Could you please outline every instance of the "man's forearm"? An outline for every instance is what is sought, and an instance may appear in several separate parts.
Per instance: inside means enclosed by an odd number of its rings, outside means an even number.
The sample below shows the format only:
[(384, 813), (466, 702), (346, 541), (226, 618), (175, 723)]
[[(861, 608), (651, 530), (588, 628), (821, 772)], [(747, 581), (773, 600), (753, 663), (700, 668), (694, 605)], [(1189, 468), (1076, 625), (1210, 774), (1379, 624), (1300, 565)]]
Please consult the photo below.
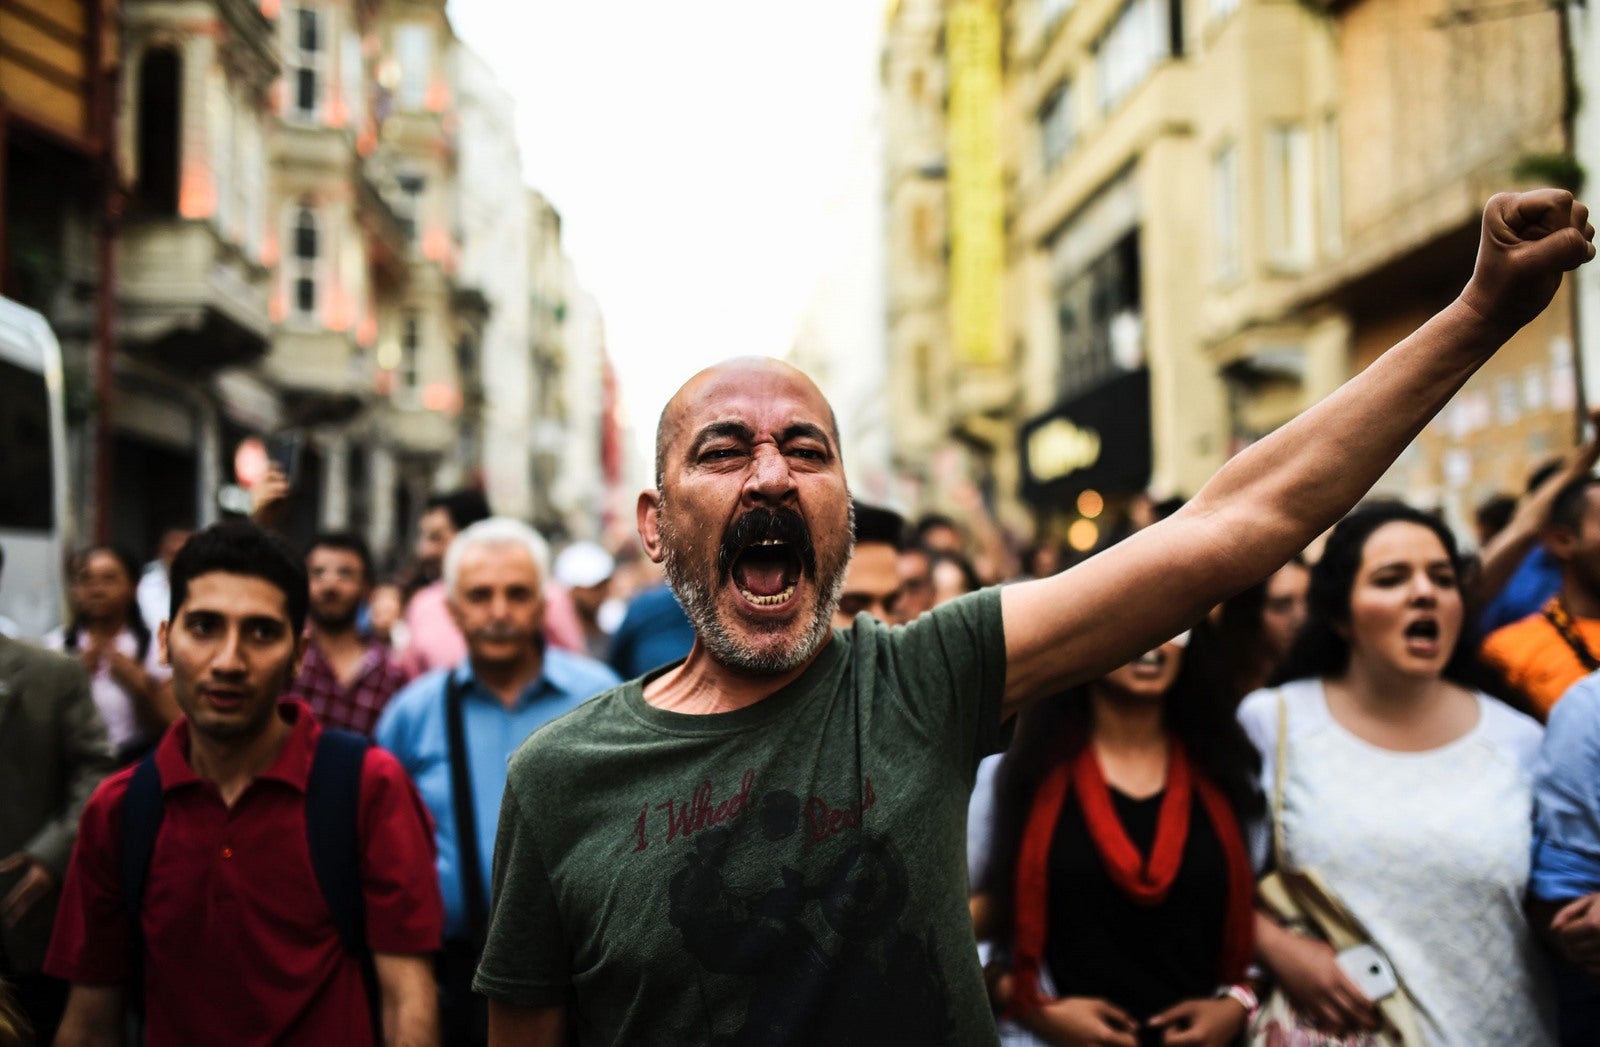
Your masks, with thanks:
[(1303, 549), (1310, 540), (1333, 524), (1366, 493), (1423, 428), (1502, 342), (1503, 334), (1457, 300), (1328, 397), (1227, 463), (1180, 513), (1224, 516), (1238, 520), (1236, 533), (1249, 535), (1206, 600), (1219, 599), (1238, 587), (1242, 576), (1262, 577)]
[(392, 1007), (386, 1005), (384, 1015), (384, 1040), (386, 1047), (438, 1047), (437, 1006), (432, 999), (409, 998), (396, 1001)]
[(437, 991), (430, 962), (423, 956), (378, 953), (374, 958), (380, 991), (384, 1042), (387, 1047), (437, 1047), (439, 1038)]
[(114, 985), (94, 986), (74, 984), (71, 988), (65, 1009), (54, 1043), (56, 1047), (122, 1047), (124, 1041), (123, 1030), (123, 993), (121, 987)]

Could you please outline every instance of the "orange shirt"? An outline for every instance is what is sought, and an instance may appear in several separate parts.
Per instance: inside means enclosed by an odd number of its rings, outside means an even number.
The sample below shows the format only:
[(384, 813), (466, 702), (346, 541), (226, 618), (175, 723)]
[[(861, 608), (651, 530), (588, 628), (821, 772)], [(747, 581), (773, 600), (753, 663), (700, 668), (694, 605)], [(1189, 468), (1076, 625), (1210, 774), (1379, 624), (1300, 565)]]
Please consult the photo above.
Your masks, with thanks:
[[(1499, 671), (1510, 685), (1516, 688), (1546, 715), (1571, 685), (1588, 675), (1588, 671), (1554, 626), (1541, 613), (1537, 613), (1494, 631), (1484, 640), (1481, 651), (1484, 661)], [(1600, 656), (1600, 619), (1574, 618), (1577, 633), (1590, 650)]]

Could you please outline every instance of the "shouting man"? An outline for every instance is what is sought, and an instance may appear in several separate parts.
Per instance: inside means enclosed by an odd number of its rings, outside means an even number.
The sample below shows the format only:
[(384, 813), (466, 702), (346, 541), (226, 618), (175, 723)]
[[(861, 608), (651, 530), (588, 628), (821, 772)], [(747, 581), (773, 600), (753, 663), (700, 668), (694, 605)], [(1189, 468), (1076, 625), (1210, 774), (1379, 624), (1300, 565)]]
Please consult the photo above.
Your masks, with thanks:
[(847, 631), (830, 628), (851, 552), (850, 507), (834, 415), (813, 382), (773, 360), (734, 360), (695, 375), (667, 404), (657, 435), (657, 487), (639, 497), (638, 526), (647, 554), (661, 562), (697, 633), (687, 658), (609, 692), (534, 735), (512, 758), (497, 837), (490, 931), (475, 986), (490, 999), (491, 1043), (624, 1043), (995, 1043), (996, 1035), (968, 924), (963, 828), (976, 763), (996, 747), (1003, 721), (1031, 701), (1102, 673), (1179, 634), (1225, 597), (1269, 574), (1345, 513), (1495, 348), (1548, 304), (1563, 274), (1595, 254), (1586, 209), (1558, 190), (1490, 200), (1476, 272), (1458, 300), (1320, 404), (1231, 460), (1181, 511), (1063, 574), (959, 598), (898, 629), (859, 615)]

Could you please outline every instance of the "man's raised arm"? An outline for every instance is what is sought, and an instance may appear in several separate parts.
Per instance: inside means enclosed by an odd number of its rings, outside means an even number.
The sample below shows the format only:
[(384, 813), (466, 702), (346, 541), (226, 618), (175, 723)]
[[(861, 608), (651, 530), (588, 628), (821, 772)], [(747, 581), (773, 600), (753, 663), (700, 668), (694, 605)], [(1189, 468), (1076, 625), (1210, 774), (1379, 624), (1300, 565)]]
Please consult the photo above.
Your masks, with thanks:
[(1475, 271), (1458, 299), (1321, 402), (1228, 462), (1180, 512), (1061, 575), (1007, 587), (1001, 596), (1007, 649), (1006, 716), (1035, 698), (1102, 674), (1181, 632), (1223, 599), (1269, 574), (1349, 510), (1479, 366), (1516, 331), (1549, 305), (1563, 274), (1596, 255), (1587, 208), (1563, 190), (1497, 195), (1487, 203)]

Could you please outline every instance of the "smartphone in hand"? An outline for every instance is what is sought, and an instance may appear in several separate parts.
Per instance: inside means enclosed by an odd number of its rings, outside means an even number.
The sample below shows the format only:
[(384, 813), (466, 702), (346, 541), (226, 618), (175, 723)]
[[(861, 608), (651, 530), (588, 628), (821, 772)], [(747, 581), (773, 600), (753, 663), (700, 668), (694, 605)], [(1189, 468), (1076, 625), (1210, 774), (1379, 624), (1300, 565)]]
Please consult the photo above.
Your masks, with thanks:
[(1365, 997), (1374, 1002), (1380, 1001), (1395, 993), (1399, 987), (1398, 979), (1388, 958), (1375, 944), (1363, 943), (1337, 953), (1336, 962)]
[(266, 449), (269, 460), (283, 472), (292, 491), (297, 485), (302, 443), (302, 435), (298, 431), (286, 430), (273, 435), (266, 441)]

